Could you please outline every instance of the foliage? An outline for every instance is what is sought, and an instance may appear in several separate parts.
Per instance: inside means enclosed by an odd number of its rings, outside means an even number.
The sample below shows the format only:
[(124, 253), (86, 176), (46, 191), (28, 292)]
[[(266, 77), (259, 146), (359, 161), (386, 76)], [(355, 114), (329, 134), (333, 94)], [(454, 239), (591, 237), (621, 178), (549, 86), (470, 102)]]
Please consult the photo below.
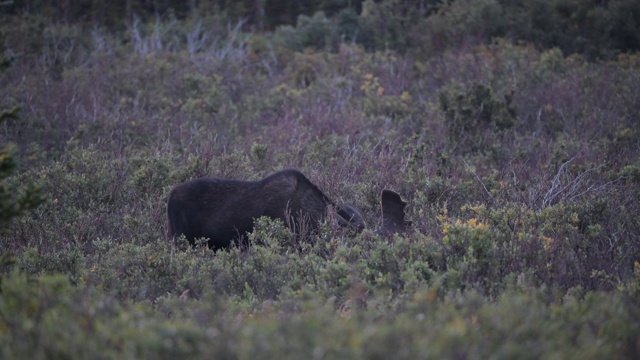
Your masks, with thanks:
[[(2, 17), (3, 51), (15, 59), (0, 74), (1, 144), (13, 144), (2, 157), (3, 204), (15, 218), (3, 224), (0, 242), (0, 358), (160, 358), (191, 357), (252, 358), (375, 358), (392, 356), (399, 358), (634, 358), (639, 349), (640, 287), (640, 166), (637, 124), (640, 62), (633, 36), (619, 29), (633, 26), (634, 3), (618, 0), (599, 6), (583, 1), (393, 1), (282, 3), (282, 18), (275, 19), (274, 2), (192, 2), (176, 5), (173, 15), (150, 13), (171, 1), (130, 2), (138, 20), (108, 21), (125, 4), (71, 1), (65, 22), (50, 20), (63, 9), (32, 1), (28, 12), (18, 1)], [(361, 210), (368, 228), (356, 235), (340, 227), (332, 211), (313, 233), (288, 229), (282, 222), (260, 217), (244, 244), (220, 252), (177, 244), (167, 237), (166, 196), (174, 185), (202, 175), (251, 181), (285, 167), (298, 168), (337, 204), (352, 203)], [(393, 188), (407, 201), (406, 215), (412, 224), (407, 232), (387, 237), (376, 232), (381, 220), (380, 191)], [(260, 32), (252, 8), (264, 4), (266, 32)], [(77, 18), (79, 9), (91, 9), (96, 23)], [(605, 20), (627, 12), (629, 17), (613, 23)], [(235, 16), (251, 14), (233, 27)], [(50, 200), (23, 212), (43, 198)]]
[[(390, 49), (402, 52), (414, 52), (427, 58), (446, 49), (489, 42), (498, 36), (532, 43), (541, 49), (557, 47), (565, 54), (577, 53), (592, 59), (611, 59), (619, 54), (640, 50), (640, 38), (637, 30), (640, 23), (640, 5), (633, 0), (592, 1), (572, 0), (531, 0), (520, 2), (497, 0), (459, 0), (453, 1), (429, 0), (417, 2), (409, 0), (395, 0), (375, 1), (370, 0), (280, 1), (276, 2), (247, 0), (206, 2), (161, 0), (153, 2), (132, 1), (103, 4), (90, 1), (76, 1), (55, 6), (44, 2), (8, 2), (2, 5), (7, 14), (24, 14), (36, 18), (43, 15), (47, 18), (61, 19), (65, 23), (92, 23), (108, 29), (118, 31), (129, 30), (134, 41), (140, 41), (137, 24), (141, 21), (151, 23), (160, 19), (173, 23), (177, 21), (193, 22), (194, 26), (191, 32), (173, 31), (158, 31), (156, 40), (165, 39), (187, 39), (192, 50), (212, 40), (231, 23), (240, 23), (244, 29), (273, 30), (279, 43), (296, 50), (310, 47), (335, 50), (341, 42), (355, 42), (372, 51)], [(73, 28), (57, 28), (53, 33), (43, 20), (36, 20), (41, 23), (24, 31), (34, 31), (60, 40), (55, 46), (67, 46), (67, 51), (47, 54), (53, 62), (65, 57), (80, 55), (87, 43), (86, 34), (74, 33)], [(21, 43), (19, 31), (7, 30), (7, 42), (19, 47), (26, 45), (35, 48), (43, 45), (41, 39), (36, 37)]]
[(590, 294), (584, 296), (569, 294), (561, 302), (550, 301), (547, 291), (512, 289), (494, 301), (487, 301), (476, 293), (449, 294), (440, 300), (435, 286), (422, 289), (411, 298), (399, 300), (404, 309), (396, 316), (385, 315), (384, 309), (370, 309), (365, 312), (337, 313), (330, 304), (322, 304), (308, 293), (299, 295), (294, 308), (290, 302), (264, 302), (247, 309), (231, 300), (206, 294), (200, 302), (168, 294), (153, 305), (146, 303), (121, 303), (110, 297), (103, 297), (94, 288), (72, 287), (62, 276), (46, 276), (36, 279), (13, 273), (3, 282), (0, 303), (0, 341), (3, 357), (50, 357), (87, 358), (100, 352), (102, 358), (172, 358), (176, 356), (252, 358), (256, 356), (295, 358), (318, 355), (349, 358), (374, 357), (392, 350), (399, 358), (464, 356), (482, 358), (494, 355), (543, 357), (557, 355), (569, 358), (612, 356), (631, 359), (637, 350), (638, 323), (629, 320), (638, 316), (638, 302), (620, 295)]
[(0, 150), (0, 221), (4, 224), (12, 218), (23, 214), (28, 210), (36, 207), (46, 200), (42, 195), (42, 186), (33, 184), (19, 185), (17, 179), (10, 177), (16, 170), (15, 153), (15, 146), (11, 145), (7, 145)]
[(452, 90), (450, 95), (442, 91), (439, 96), (440, 108), (444, 114), (450, 142), (470, 151), (476, 151), (487, 148), (496, 139), (491, 136), (487, 139), (482, 134), (488, 132), (492, 135), (499, 134), (512, 127), (516, 119), (516, 110), (511, 106), (512, 94), (506, 94), (503, 102), (495, 99), (489, 88), (480, 84), (474, 84), (472, 88), (464, 92)]
[[(46, 200), (43, 194), (42, 185), (14, 176), (17, 171), (17, 163), (16, 146), (12, 144), (4, 144), (0, 149), (0, 226), (6, 227), (8, 221), (17, 216), (23, 215), (28, 210), (36, 207)], [(8, 120), (18, 121), (18, 117), (19, 107), (14, 107), (10, 109), (0, 109), (0, 124)], [(8, 69), (12, 60), (3, 56), (0, 60), (0, 72)]]

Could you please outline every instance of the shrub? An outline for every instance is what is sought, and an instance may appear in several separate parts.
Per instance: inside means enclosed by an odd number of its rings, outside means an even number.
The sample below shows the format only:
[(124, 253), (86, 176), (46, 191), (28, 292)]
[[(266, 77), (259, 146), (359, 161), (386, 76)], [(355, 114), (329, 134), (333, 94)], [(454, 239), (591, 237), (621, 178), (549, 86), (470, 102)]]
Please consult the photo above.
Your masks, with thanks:
[(450, 143), (453, 146), (458, 147), (463, 151), (486, 151), (497, 140), (496, 136), (513, 127), (516, 119), (516, 112), (511, 103), (511, 95), (505, 95), (504, 101), (497, 100), (492, 93), (491, 89), (481, 84), (476, 84), (471, 88), (465, 91), (455, 90), (440, 93), (439, 98), (440, 108), (444, 114)]
[(281, 41), (284, 45), (292, 49), (298, 50), (302, 50), (306, 48), (313, 48), (321, 50), (325, 49), (328, 50), (335, 49), (338, 42), (338, 35), (333, 27), (333, 25), (323, 12), (317, 12), (311, 17), (304, 15), (299, 15), (297, 19), (295, 28), (287, 25), (278, 28), (275, 34), (277, 40)]
[[(22, 215), (28, 210), (36, 207), (46, 200), (43, 194), (43, 185), (33, 183), (31, 179), (27, 179), (13, 176), (17, 169), (17, 161), (16, 146), (11, 144), (5, 144), (0, 150), (0, 225), (4, 228), (7, 222), (14, 217)], [(0, 124), (10, 119), (17, 121), (18, 117), (19, 108), (15, 107), (10, 109), (0, 109)], [(0, 59), (0, 72), (5, 70), (11, 65), (11, 59), (2, 56)]]
[(23, 214), (28, 210), (36, 207), (46, 201), (43, 192), (43, 186), (40, 184), (36, 184), (21, 176), (12, 176), (15, 171), (17, 166), (16, 159), (16, 151), (14, 145), (7, 145), (0, 150), (0, 224), (5, 225), (10, 219)]

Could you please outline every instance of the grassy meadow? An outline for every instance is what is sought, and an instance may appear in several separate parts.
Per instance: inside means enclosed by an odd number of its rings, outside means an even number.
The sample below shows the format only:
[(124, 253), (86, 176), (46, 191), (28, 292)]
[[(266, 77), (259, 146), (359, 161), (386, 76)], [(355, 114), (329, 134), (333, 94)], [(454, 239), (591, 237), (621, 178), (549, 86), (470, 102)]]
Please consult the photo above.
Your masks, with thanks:
[[(0, 74), (0, 164), (0, 359), (164, 359), (183, 358), (374, 359), (633, 359), (640, 351), (640, 58), (639, 48), (590, 36), (589, 28), (517, 29), (505, 20), (498, 1), (458, 0), (415, 21), (392, 12), (399, 1), (365, 2), (361, 13), (345, 11), (331, 18), (320, 12), (268, 31), (257, 31), (247, 24), (218, 15), (177, 18), (168, 15), (130, 20), (118, 27), (80, 22), (57, 21), (45, 14), (0, 14), (3, 65)], [(334, 201), (352, 203), (362, 211), (368, 228), (360, 234), (345, 233), (330, 215), (315, 234), (299, 242), (281, 222), (259, 218), (247, 249), (212, 252), (205, 247), (177, 248), (167, 236), (166, 197), (174, 185), (203, 176), (254, 181), (283, 168), (297, 168)], [(406, 233), (387, 238), (375, 232), (380, 223), (380, 191), (386, 188), (398, 192), (407, 203), (406, 218), (413, 223)], [(635, 2), (610, 1), (607, 20), (622, 13)], [(574, 42), (559, 35), (576, 30), (585, 36)], [(32, 199), (32, 206), (20, 206), (16, 198)]]

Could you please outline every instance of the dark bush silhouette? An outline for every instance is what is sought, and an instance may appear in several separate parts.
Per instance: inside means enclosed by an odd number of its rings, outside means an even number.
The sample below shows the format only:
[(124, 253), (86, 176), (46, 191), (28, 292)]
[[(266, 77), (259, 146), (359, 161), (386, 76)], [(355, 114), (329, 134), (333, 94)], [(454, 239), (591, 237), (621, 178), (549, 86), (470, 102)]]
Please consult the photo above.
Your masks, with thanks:
[[(283, 220), (287, 226), (301, 233), (313, 230), (318, 221), (322, 220), (326, 214), (327, 207), (334, 204), (322, 191), (297, 170), (287, 169), (275, 173), (259, 181), (242, 181), (212, 178), (199, 178), (176, 186), (169, 195), (167, 207), (170, 236), (176, 239), (183, 234), (192, 246), (198, 238), (207, 238), (209, 247), (213, 249), (228, 248), (232, 241), (236, 242), (253, 229), (254, 219), (265, 216), (270, 218)], [(361, 230), (365, 228), (365, 224), (358, 210), (349, 204), (341, 207), (336, 206), (339, 224)]]

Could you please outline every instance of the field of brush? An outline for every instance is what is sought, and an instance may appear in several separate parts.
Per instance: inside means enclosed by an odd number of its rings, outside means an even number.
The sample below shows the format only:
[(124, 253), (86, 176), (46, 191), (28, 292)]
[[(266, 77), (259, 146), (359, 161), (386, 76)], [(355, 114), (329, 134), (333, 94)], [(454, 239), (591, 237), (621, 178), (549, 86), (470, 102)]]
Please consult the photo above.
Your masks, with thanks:
[[(164, 17), (131, 21), (122, 32), (99, 26), (58, 22), (44, 16), (2, 15), (1, 33), (6, 68), (0, 72), (0, 146), (11, 145), (18, 169), (2, 180), (1, 206), (30, 186), (40, 189), (42, 204), (2, 224), (0, 231), (0, 359), (104, 358), (109, 359), (231, 358), (246, 359), (430, 358), (439, 359), (634, 358), (640, 350), (640, 54), (616, 49), (565, 48), (507, 37), (482, 37), (476, 19), (453, 5), (415, 26), (407, 38), (378, 27), (352, 38), (338, 37), (336, 19), (317, 14), (271, 32), (256, 32), (217, 16), (178, 20)], [(368, 228), (358, 235), (342, 232), (332, 216), (320, 224), (319, 232), (298, 244), (283, 223), (260, 218), (249, 240), (260, 245), (214, 252), (202, 247), (178, 249), (167, 236), (166, 198), (173, 185), (202, 176), (254, 181), (283, 168), (297, 168), (335, 202), (352, 203), (361, 210)], [(405, 217), (413, 223), (406, 233), (387, 238), (375, 234), (380, 222), (380, 191), (386, 188), (397, 191), (408, 204)], [(374, 25), (385, 9), (352, 17)]]

